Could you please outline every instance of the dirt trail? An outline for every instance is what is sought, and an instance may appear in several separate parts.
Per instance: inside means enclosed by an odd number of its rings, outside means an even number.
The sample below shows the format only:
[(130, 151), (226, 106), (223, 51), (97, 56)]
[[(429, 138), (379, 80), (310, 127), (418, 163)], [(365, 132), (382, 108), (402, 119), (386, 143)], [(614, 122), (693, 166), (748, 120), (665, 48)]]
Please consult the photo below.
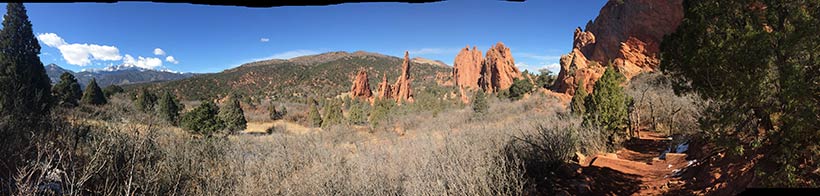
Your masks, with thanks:
[(686, 154), (668, 153), (664, 159), (659, 159), (660, 154), (666, 150), (671, 141), (657, 133), (643, 132), (641, 139), (633, 139), (625, 143), (625, 148), (613, 153), (603, 154), (588, 158), (586, 162), (582, 163), (582, 173), (589, 177), (592, 184), (591, 191), (598, 194), (630, 195), (662, 195), (671, 189), (675, 189), (683, 185), (679, 177), (673, 177), (674, 172), (687, 166)]

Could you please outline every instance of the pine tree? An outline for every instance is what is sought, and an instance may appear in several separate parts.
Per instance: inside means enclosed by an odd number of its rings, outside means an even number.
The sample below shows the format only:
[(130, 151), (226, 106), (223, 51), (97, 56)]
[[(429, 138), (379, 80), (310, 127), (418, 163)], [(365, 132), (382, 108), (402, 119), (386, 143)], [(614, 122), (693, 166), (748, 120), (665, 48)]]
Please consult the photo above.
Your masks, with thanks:
[(166, 91), (160, 99), (159, 98), (158, 107), (159, 115), (164, 119), (169, 122), (173, 125), (177, 125), (179, 118), (179, 113), (182, 108), (182, 106), (179, 102), (174, 95), (167, 91)]
[(57, 101), (59, 105), (67, 107), (73, 107), (79, 105), (79, 100), (82, 96), (82, 91), (80, 86), (77, 80), (71, 73), (65, 72), (60, 76), (61, 80), (52, 88), (52, 92)]
[(533, 88), (533, 85), (529, 80), (522, 77), (518, 77), (520, 78), (515, 78), (513, 79), (513, 83), (509, 89), (509, 92), (508, 97), (512, 100), (520, 100), (526, 94), (532, 92)]
[(317, 127), (322, 125), (323, 121), (318, 109), (318, 104), (315, 99), (311, 99), (308, 104), (309, 104), (308, 119), (311, 125), (312, 126)]
[(150, 92), (147, 88), (143, 88), (137, 96), (135, 103), (138, 109), (144, 112), (149, 112), (153, 110), (157, 102), (157, 96)]
[(110, 98), (112, 95), (124, 92), (124, 89), (121, 87), (117, 85), (113, 85), (113, 84), (103, 88), (103, 92), (107, 98)]
[(333, 125), (340, 124), (344, 118), (343, 119), (342, 106), (342, 102), (338, 100), (332, 100), (327, 102), (323, 108), (323, 114), (322, 127), (328, 127)]
[(86, 87), (86, 88), (83, 94), (82, 101), (83, 103), (87, 104), (98, 105), (102, 105), (107, 103), (107, 101), (102, 91), (98, 85), (97, 85), (96, 81), (93, 77), (91, 80)]
[(388, 120), (390, 116), (391, 110), (396, 106), (396, 102), (389, 99), (376, 99), (372, 110), (370, 114), (369, 121), (371, 125), (371, 126), (376, 127), (384, 121)]
[(583, 81), (580, 81), (574, 95), (573, 96), (570, 103), (570, 108), (572, 113), (576, 115), (582, 115), (586, 112), (585, 103), (586, 98), (587, 100), (588, 95), (587, 91), (586, 91), (584, 86), (585, 86)]
[(244, 112), (240, 105), (239, 99), (238, 99), (237, 95), (232, 95), (229, 99), (225, 105), (220, 109), (218, 115), (220, 119), (224, 122), (226, 128), (229, 132), (234, 133), (244, 130), (247, 126), (247, 122), (244, 116)]
[(356, 99), (351, 102), (351, 105), (348, 114), (349, 118), (348, 116), (349, 121), (351, 124), (360, 125), (367, 123), (367, 104), (361, 102), (360, 100)]
[(180, 120), (180, 126), (184, 129), (196, 134), (210, 136), (225, 128), (224, 122), (217, 116), (219, 112), (219, 108), (212, 102), (208, 101), (204, 101), (202, 104), (195, 108), (191, 111), (184, 114)]
[(32, 26), (26, 14), (26, 10), (22, 3), (7, 3), (7, 12), (2, 23), (4, 28), (0, 32), (0, 115), (1, 119), (7, 119), (9, 124), (17, 130), (28, 127), (39, 125), (49, 113), (53, 103), (50, 80), (46, 74), (45, 69), (39, 57), (40, 51), (40, 46), (32, 31)]
[(472, 108), (475, 113), (481, 115), (485, 114), (487, 112), (489, 108), (489, 103), (488, 105), (486, 93), (483, 92), (483, 90), (477, 90), (472, 101)]
[(613, 69), (613, 65), (608, 67), (602, 77), (598, 80), (594, 86), (594, 90), (590, 98), (585, 102), (587, 113), (584, 118), (585, 123), (592, 123), (602, 127), (605, 132), (604, 135), (608, 137), (609, 141), (609, 147), (614, 148), (618, 146), (625, 139), (626, 131), (628, 124), (628, 119), (627, 106), (629, 99), (621, 85), (625, 81), (625, 77)]

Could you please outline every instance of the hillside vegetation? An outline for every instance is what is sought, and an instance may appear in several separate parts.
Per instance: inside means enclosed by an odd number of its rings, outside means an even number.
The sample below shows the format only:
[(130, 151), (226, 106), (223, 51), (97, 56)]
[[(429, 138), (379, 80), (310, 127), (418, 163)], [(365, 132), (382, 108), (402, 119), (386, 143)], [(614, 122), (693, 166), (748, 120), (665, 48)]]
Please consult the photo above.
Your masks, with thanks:
[[(129, 86), (125, 89), (144, 88), (149, 88), (155, 91), (172, 91), (184, 100), (203, 100), (221, 98), (231, 93), (247, 96), (254, 100), (260, 100), (268, 98), (279, 101), (295, 101), (310, 97), (334, 97), (350, 90), (353, 77), (357, 70), (364, 69), (368, 71), (370, 87), (375, 87), (386, 73), (389, 82), (393, 83), (400, 74), (401, 58), (359, 51), (354, 53), (340, 52), (333, 52), (316, 55), (299, 57), (288, 60), (270, 60), (250, 63), (218, 73), (200, 75), (185, 79), (161, 83)], [(410, 72), (414, 85), (428, 87), (436, 86), (436, 73), (449, 73), (452, 69), (435, 64), (422, 64), (412, 63)]]

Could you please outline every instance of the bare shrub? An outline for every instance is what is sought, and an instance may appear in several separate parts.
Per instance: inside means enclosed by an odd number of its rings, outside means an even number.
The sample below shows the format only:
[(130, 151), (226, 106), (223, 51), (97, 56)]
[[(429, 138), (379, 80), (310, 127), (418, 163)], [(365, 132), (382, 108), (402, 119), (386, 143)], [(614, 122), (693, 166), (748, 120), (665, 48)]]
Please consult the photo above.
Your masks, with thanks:
[(631, 96), (634, 102), (630, 114), (630, 120), (634, 130), (638, 129), (638, 125), (643, 129), (648, 129), (670, 134), (679, 134), (692, 133), (698, 130), (698, 118), (701, 114), (703, 106), (699, 104), (705, 102), (693, 94), (676, 95), (667, 76), (657, 72), (640, 74), (632, 79), (629, 86), (626, 90), (627, 94)]

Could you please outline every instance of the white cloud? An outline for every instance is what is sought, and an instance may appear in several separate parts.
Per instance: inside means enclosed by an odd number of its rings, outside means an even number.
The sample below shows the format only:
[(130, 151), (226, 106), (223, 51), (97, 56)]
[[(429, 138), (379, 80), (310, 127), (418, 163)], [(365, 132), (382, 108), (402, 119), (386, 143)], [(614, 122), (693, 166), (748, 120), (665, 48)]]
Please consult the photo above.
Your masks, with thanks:
[(44, 33), (38, 35), (37, 38), (41, 41), (48, 46), (53, 47), (58, 47), (62, 45), (66, 45), (67, 43), (60, 37), (54, 33)]
[(424, 48), (420, 49), (416, 49), (407, 51), (412, 55), (418, 55), (437, 54), (454, 54), (458, 53), (460, 49), (458, 48)]
[(37, 35), (38, 39), (48, 46), (57, 48), (61, 53), (66, 62), (73, 65), (84, 66), (91, 64), (91, 60), (113, 61), (120, 60), (123, 59), (119, 52), (119, 49), (113, 46), (109, 46), (92, 44), (70, 44), (54, 33), (45, 33)]
[(533, 59), (544, 61), (550, 61), (559, 60), (561, 55), (557, 56), (543, 55), (539, 55), (531, 53), (521, 52), (523, 53), (515, 53), (514, 55), (519, 57)]
[(271, 40), (268, 38), (262, 38), (261, 37), (260, 42), (268, 42)]
[(165, 59), (166, 62), (169, 62), (174, 64), (178, 64), (180, 62), (178, 61), (172, 56), (167, 56)]
[(532, 66), (526, 63), (522, 62), (516, 62), (516, 67), (523, 69), (528, 70), (532, 73), (537, 73), (542, 69), (546, 69), (552, 71), (553, 74), (557, 74), (560, 70), (560, 64), (556, 63), (543, 63), (542, 62), (540, 66)]
[(310, 50), (291, 50), (293, 51), (288, 51), (280, 53), (275, 54), (267, 58), (261, 60), (274, 59), (288, 59), (296, 57), (310, 55), (318, 54), (321, 53), (316, 51)]
[(139, 56), (135, 59), (130, 55), (126, 54), (123, 60), (123, 63), (128, 66), (134, 66), (147, 69), (154, 69), (158, 67), (162, 66), (162, 60), (158, 58), (150, 57), (145, 57)]
[(165, 56), (166, 54), (166, 52), (160, 48), (156, 48), (153, 50), (153, 54), (156, 55), (161, 56)]

